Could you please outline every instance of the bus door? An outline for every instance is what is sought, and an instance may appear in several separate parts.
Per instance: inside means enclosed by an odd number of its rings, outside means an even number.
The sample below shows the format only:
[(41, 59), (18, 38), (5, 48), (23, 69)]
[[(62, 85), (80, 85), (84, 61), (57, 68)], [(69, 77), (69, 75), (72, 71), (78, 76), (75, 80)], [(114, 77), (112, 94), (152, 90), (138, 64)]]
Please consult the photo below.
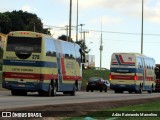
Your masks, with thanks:
[[(61, 59), (62, 57), (63, 59), (62, 47), (61, 46), (61, 42), (59, 41), (56, 42), (55, 40), (56, 44), (55, 42), (56, 46), (56, 50), (57, 50), (56, 56), (57, 58), (58, 72), (58, 81), (61, 85), (62, 83), (63, 78), (62, 75), (63, 77), (62, 72)], [(58, 86), (58, 88), (59, 88), (59, 87)]]
[(147, 69), (146, 62), (144, 58), (142, 58), (143, 64), (143, 69), (144, 67), (143, 72), (143, 78), (142, 76), (143, 86), (142, 86), (144, 90), (146, 82), (147, 73)]

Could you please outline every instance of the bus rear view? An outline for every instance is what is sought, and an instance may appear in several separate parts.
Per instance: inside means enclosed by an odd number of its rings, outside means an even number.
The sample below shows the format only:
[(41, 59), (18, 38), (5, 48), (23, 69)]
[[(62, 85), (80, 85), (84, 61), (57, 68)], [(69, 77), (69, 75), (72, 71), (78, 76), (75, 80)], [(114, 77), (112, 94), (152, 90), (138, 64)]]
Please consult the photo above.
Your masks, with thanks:
[(26, 95), (27, 93), (27, 91), (33, 91), (37, 90), (40, 77), (40, 71), (39, 66), (41, 58), (41, 46), (42, 38), (40, 34), (36, 34), (33, 32), (10, 32), (12, 33), (8, 34), (6, 45), (6, 47), (4, 51), (3, 62), (3, 82), (2, 84), (4, 88), (11, 90), (12, 94), (14, 95), (23, 94), (21, 95)]
[(123, 91), (127, 91), (130, 93), (134, 92), (137, 93), (142, 93), (142, 91), (148, 91), (148, 93), (152, 93), (152, 92), (155, 88), (155, 72), (154, 74), (155, 63), (154, 59), (137, 53), (113, 53), (111, 59), (110, 73), (110, 77), (111, 83), (110, 88), (114, 90), (116, 94), (117, 93), (123, 93)]

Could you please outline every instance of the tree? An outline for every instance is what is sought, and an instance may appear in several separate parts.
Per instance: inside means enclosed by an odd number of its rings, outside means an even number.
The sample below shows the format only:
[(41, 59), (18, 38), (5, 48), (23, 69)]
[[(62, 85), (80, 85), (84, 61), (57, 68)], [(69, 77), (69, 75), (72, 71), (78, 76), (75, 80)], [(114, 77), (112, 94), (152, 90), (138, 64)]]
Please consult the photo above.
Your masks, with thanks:
[[(62, 35), (57, 38), (60, 39), (64, 41), (65, 41), (69, 40), (69, 36), (68, 35), (68, 39), (66, 35)], [(70, 42), (73, 42), (72, 37)]]
[(85, 54), (88, 54), (90, 52), (90, 48), (88, 51), (88, 48), (86, 44), (85, 44), (83, 40), (82, 40), (75, 42), (79, 45), (80, 45), (81, 48)]
[(11, 20), (8, 16), (2, 13), (0, 13), (0, 32), (6, 34), (10, 31), (12, 25)]
[[(81, 40), (76, 42), (74, 43), (76, 43), (80, 46), (83, 52), (87, 54), (88, 52), (89, 54), (90, 50), (88, 50), (88, 48), (84, 42), (85, 41)], [(67, 41), (67, 36), (66, 35), (62, 35), (57, 38), (60, 39), (64, 41)], [(74, 42), (72, 39), (71, 37), (71, 42)], [(68, 38), (69, 40), (69, 37)]]
[[(0, 13), (0, 28), (4, 31), (0, 31), (5, 34), (6, 34), (10, 32), (11, 31), (33, 31), (42, 33), (47, 34), (48, 34), (48, 29), (44, 29), (43, 26), (43, 24), (40, 18), (35, 14), (30, 13), (26, 12), (23, 12), (21, 9), (20, 11), (16, 11)], [(5, 25), (4, 23), (5, 21)], [(50, 35), (50, 32), (49, 33)]]

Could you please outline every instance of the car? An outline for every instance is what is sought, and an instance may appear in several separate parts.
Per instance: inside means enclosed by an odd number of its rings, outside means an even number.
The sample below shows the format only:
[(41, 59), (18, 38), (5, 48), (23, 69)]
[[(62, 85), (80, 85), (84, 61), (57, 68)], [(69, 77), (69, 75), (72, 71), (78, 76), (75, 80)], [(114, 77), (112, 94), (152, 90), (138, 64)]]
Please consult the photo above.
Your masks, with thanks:
[(95, 90), (99, 90), (100, 92), (105, 91), (106, 93), (108, 89), (108, 85), (109, 81), (108, 82), (102, 78), (100, 77), (91, 77), (91, 79), (90, 77), (86, 86), (86, 91), (89, 92), (89, 91), (93, 92)]
[(107, 85), (108, 88), (110, 88), (110, 84), (109, 80), (104, 80), (106, 85)]

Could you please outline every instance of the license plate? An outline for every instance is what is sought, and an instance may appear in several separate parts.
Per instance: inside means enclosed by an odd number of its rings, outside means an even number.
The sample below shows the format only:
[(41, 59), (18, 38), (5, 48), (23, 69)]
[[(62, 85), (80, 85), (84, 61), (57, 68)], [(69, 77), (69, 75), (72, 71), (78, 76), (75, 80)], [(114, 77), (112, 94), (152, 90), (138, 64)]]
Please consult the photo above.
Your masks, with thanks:
[(120, 87), (125, 87), (125, 85), (120, 85)]
[(25, 87), (25, 85), (18, 84), (20, 85), (17, 86), (21, 87)]
[(90, 84), (93, 85), (97, 85), (95, 84)]

